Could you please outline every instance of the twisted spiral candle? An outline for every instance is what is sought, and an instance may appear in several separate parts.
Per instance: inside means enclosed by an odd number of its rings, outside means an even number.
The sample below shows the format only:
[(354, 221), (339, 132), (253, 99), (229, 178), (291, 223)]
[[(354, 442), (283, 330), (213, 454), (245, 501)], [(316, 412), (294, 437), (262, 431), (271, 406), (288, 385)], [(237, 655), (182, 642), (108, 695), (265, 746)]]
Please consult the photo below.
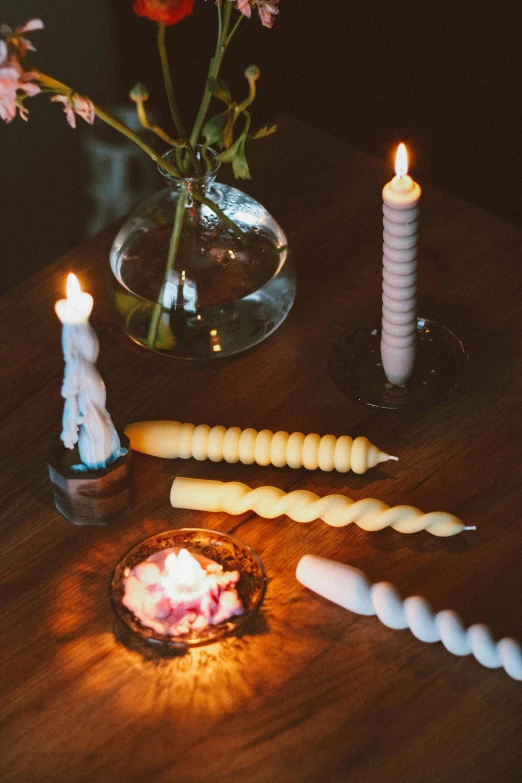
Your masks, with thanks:
[(262, 517), (271, 519), (284, 514), (297, 522), (306, 523), (319, 519), (334, 527), (344, 527), (353, 522), (365, 531), (377, 531), (389, 526), (401, 533), (411, 534), (424, 530), (438, 537), (452, 536), (467, 528), (457, 517), (445, 512), (422, 513), (419, 509), (409, 506), (390, 507), (380, 500), (374, 499), (353, 500), (348, 497), (334, 494), (321, 497), (310, 491), (298, 490), (287, 493), (275, 487), (265, 486), (252, 489), (243, 483), (212, 481), (182, 477), (177, 477), (173, 483), (170, 497), (173, 507), (195, 510), (241, 514), (251, 509)]
[(347, 472), (351, 469), (360, 475), (381, 462), (398, 459), (381, 451), (364, 437), (359, 437), (354, 440), (348, 436), (336, 437), (332, 435), (320, 436), (314, 433), (306, 435), (300, 432), (288, 433), (284, 431), (273, 432), (266, 429), (260, 431), (250, 428), (242, 430), (238, 427), (226, 428), (222, 426), (196, 425), (174, 421), (134, 422), (126, 427), (125, 433), (129, 438), (133, 450), (160, 457), (220, 461), (266, 466), (271, 464), (277, 467), (287, 466), (297, 469), (303, 467), (312, 470)]
[(397, 152), (396, 175), (383, 189), (383, 269), (381, 355), (384, 371), (388, 380), (395, 385), (404, 386), (411, 374), (415, 362), (417, 321), (416, 312), (418, 219), (421, 189), (407, 174), (407, 159), (405, 146), (401, 143)]
[(461, 656), (472, 654), (484, 666), (490, 668), (503, 667), (509, 676), (516, 680), (522, 680), (522, 651), (518, 640), (507, 637), (495, 643), (490, 628), (482, 624), (474, 624), (466, 630), (459, 615), (450, 609), (435, 614), (424, 597), (414, 596), (402, 601), (394, 586), (385, 582), (376, 583), (372, 587), (363, 571), (350, 566), (313, 555), (306, 555), (298, 562), (296, 577), (300, 583), (322, 596), (357, 614), (366, 615), (377, 615), (381, 622), (392, 629), (404, 629), (409, 627), (416, 638), (427, 643), (441, 641), (449, 652)]

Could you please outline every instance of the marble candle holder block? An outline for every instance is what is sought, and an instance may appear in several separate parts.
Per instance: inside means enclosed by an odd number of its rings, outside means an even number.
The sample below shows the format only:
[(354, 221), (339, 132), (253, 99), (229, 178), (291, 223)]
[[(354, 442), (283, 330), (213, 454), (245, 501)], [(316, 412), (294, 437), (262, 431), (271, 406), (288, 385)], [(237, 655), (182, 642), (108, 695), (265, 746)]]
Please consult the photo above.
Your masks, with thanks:
[(72, 449), (65, 448), (60, 438), (56, 437), (52, 442), (48, 458), (48, 467), (53, 490), (55, 506), (60, 513), (74, 525), (107, 525), (132, 506), (132, 473), (131, 452), (129, 440), (123, 433), (118, 433), (121, 441), (121, 454), (104, 468), (78, 470), (73, 467), (81, 463), (77, 445)]

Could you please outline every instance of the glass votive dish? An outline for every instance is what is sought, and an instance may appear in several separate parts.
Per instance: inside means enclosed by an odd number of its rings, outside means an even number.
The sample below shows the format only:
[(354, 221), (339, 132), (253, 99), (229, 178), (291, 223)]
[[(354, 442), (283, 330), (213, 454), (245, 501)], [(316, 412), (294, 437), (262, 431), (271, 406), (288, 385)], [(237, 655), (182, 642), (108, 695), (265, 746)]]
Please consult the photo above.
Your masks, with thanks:
[[(113, 609), (120, 626), (118, 634), (124, 642), (126, 637), (133, 648), (153, 650), (158, 654), (170, 655), (186, 651), (191, 647), (209, 644), (234, 632), (254, 614), (263, 600), (266, 580), (263, 564), (254, 550), (237, 538), (224, 532), (195, 528), (183, 528), (156, 534), (136, 544), (120, 561), (115, 569), (111, 584), (111, 600)], [(127, 579), (138, 565), (167, 550), (178, 551), (186, 549), (196, 559), (213, 561), (223, 568), (224, 572), (239, 571), (239, 579), (234, 586), (243, 607), (243, 611), (215, 624), (209, 623), (201, 628), (191, 628), (188, 632), (175, 635), (148, 627), (123, 603)]]

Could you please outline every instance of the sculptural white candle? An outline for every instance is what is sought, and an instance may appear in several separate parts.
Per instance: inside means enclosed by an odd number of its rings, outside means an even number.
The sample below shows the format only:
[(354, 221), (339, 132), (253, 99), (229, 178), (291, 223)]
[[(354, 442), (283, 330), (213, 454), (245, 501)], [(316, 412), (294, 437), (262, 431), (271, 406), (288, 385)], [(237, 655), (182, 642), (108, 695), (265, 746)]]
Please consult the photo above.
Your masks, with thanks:
[(376, 614), (382, 623), (392, 629), (404, 629), (409, 627), (416, 638), (427, 643), (441, 641), (448, 651), (459, 656), (472, 655), (484, 666), (490, 668), (503, 667), (509, 676), (517, 680), (522, 680), (522, 651), (517, 640), (507, 637), (495, 643), (488, 627), (482, 624), (475, 624), (466, 630), (459, 615), (450, 609), (435, 614), (424, 597), (412, 596), (403, 601), (393, 585), (383, 582), (371, 585), (363, 572), (351, 566), (312, 555), (305, 555), (298, 563), (296, 577), (300, 583), (327, 599), (355, 613), (370, 616)]
[(397, 152), (395, 165), (396, 175), (383, 189), (383, 268), (381, 355), (384, 371), (388, 381), (397, 386), (405, 386), (413, 370), (416, 348), (416, 317), (418, 218), (418, 206), (422, 189), (407, 175), (408, 167), (407, 152), (404, 144), (400, 144)]
[(93, 306), (92, 296), (82, 291), (75, 275), (69, 274), (67, 281), (67, 299), (58, 301), (55, 306), (55, 310), (63, 325), (62, 336), (62, 344), (65, 361), (65, 373), (61, 392), (65, 400), (61, 439), (65, 447), (72, 449), (77, 442), (82, 464), (87, 468), (96, 469), (105, 467), (110, 460), (118, 456), (120, 448), (120, 440), (105, 406), (106, 397), (105, 386), (101, 377), (94, 365), (98, 357), (99, 347), (98, 339), (88, 320)]

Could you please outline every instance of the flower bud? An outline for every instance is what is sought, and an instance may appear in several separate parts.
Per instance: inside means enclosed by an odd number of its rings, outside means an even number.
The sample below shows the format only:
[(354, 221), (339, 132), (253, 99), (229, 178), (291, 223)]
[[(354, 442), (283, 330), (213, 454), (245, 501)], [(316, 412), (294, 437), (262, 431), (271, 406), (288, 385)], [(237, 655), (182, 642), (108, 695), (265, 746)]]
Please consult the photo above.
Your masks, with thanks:
[(255, 65), (250, 65), (244, 73), (246, 80), (254, 82), (260, 77), (260, 69)]
[(129, 94), (130, 99), (137, 103), (149, 100), (149, 94), (147, 88), (141, 83), (137, 83), (131, 90)]

